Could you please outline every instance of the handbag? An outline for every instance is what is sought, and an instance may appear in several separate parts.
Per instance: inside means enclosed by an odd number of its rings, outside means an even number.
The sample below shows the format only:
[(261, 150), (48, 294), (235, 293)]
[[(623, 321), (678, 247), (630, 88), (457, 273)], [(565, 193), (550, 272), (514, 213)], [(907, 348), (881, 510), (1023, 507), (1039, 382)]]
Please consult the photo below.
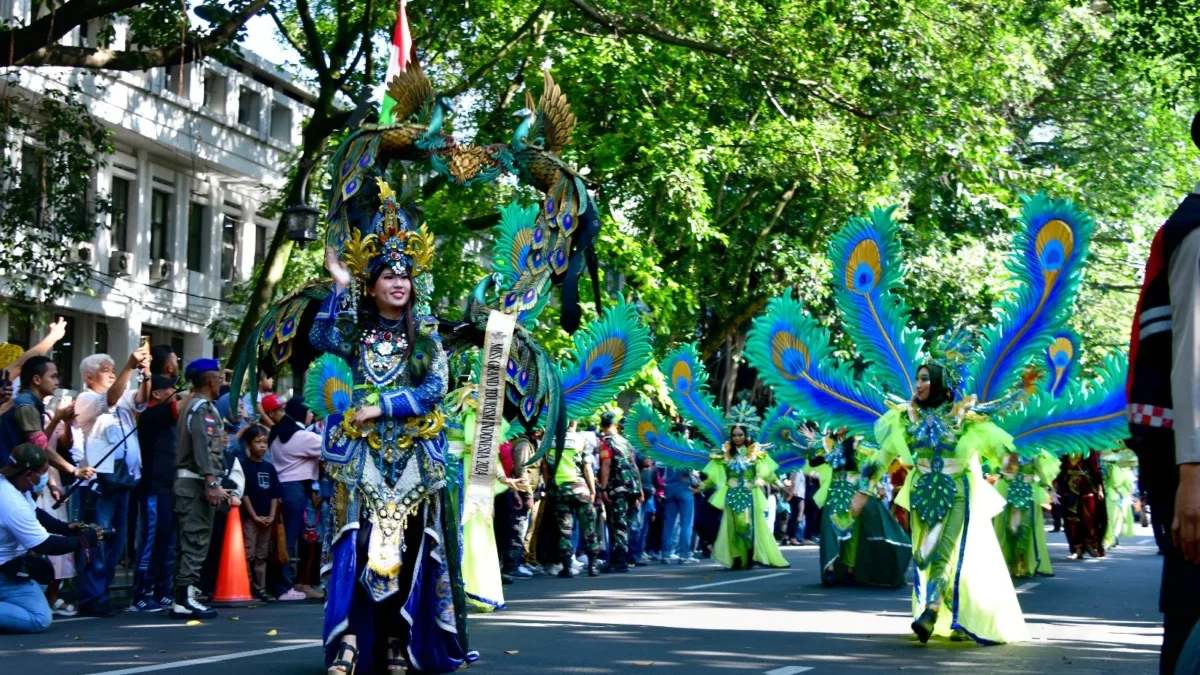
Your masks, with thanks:
[(291, 559), (288, 550), (286, 538), (286, 533), (281, 520), (277, 519), (272, 525), (272, 538), (275, 544), (271, 560), (273, 563), (281, 566), (289, 564)]
[[(109, 473), (96, 473), (95, 480), (101, 494), (108, 496), (123, 494), (131, 490), (136, 482), (126, 462), (126, 454), (113, 460), (113, 471)], [(123, 437), (117, 442), (123, 445), (126, 453), (128, 452), (128, 446), (126, 440), (128, 436), (125, 432), (121, 416), (117, 412), (117, 419), (120, 431)], [(86, 448), (87, 440), (85, 436), (84, 442), (86, 455)]]

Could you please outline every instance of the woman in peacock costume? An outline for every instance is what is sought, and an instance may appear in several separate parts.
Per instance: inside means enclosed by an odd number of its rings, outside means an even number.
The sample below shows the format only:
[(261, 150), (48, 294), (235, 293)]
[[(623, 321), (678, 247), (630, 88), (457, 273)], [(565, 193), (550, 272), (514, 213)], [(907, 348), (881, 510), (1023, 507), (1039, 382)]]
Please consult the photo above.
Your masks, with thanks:
[(877, 446), (849, 434), (845, 427), (820, 436), (806, 426), (795, 426), (794, 422), (784, 421), (772, 435), (780, 445), (798, 439), (807, 441), (808, 464), (817, 470), (821, 487), (812, 498), (821, 509), (820, 550), (819, 560), (823, 584), (829, 586), (846, 583), (859, 583), (897, 588), (905, 585), (911, 554), (911, 539), (879, 496), (876, 486), (889, 467), (877, 463)]
[[(670, 425), (645, 402), (640, 401), (632, 407), (627, 427), (633, 431), (633, 441), (643, 451), (662, 464), (685, 470), (700, 469), (705, 477), (704, 487), (716, 487), (708, 502), (723, 513), (712, 558), (728, 569), (746, 569), (755, 564), (776, 567), (788, 566), (767, 523), (765, 485), (780, 485), (778, 473), (796, 470), (804, 465), (804, 457), (786, 448), (767, 447), (761, 417), (747, 402), (741, 402), (726, 416), (720, 415), (707, 388), (708, 375), (693, 345), (686, 345), (672, 352), (659, 365), (671, 388), (671, 399), (683, 417), (699, 428), (704, 449), (697, 449), (692, 441), (670, 432)], [(786, 413), (786, 407), (778, 406), (769, 413), (768, 430)]]
[[(578, 275), (584, 262), (595, 268), (594, 242), (600, 222), (582, 179), (559, 158), (576, 124), (569, 103), (548, 74), (539, 104), (530, 95), (510, 145), (458, 143), (442, 130), (451, 106), (438, 98), (415, 60), (389, 82), (389, 95), (395, 102), (386, 121), (354, 130), (331, 159), (326, 265), (333, 279), (310, 283), (272, 307), (254, 329), (253, 346), (238, 353), (231, 385), (233, 398), (246, 376), (288, 365), (299, 375), (307, 372), (305, 401), (326, 420), (323, 470), (334, 486), (321, 572), (329, 575), (324, 634), (326, 661), (332, 674), (366, 670), (452, 672), (476, 656), (467, 647), (460, 519), (446, 476), (447, 450), (441, 406), (447, 389), (447, 359), (472, 347), (504, 346), (498, 376), (487, 381), (499, 404), (487, 408), (528, 429), (543, 424), (553, 431), (540, 451), (562, 446), (566, 422), (560, 371), (528, 331), (556, 286), (563, 288), (563, 326), (572, 333), (579, 324)], [(390, 161), (424, 162), (458, 186), (488, 182), (507, 172), (546, 194), (542, 205), (520, 210), (519, 225), (500, 233), (492, 269), (474, 290), (460, 321), (439, 321), (431, 313), (433, 238), (423, 225), (417, 228), (386, 181)], [(496, 415), (488, 414), (489, 438), (499, 437)]]
[[(563, 404), (570, 419), (585, 417), (622, 391), (653, 356), (650, 331), (638, 318), (636, 307), (618, 298), (616, 304), (599, 319), (592, 321), (575, 333), (572, 347), (559, 366), (559, 377), (563, 384)], [(463, 520), (463, 573), (467, 600), (484, 612), (504, 607), (500, 562), (493, 525), (493, 514), (489, 509), (466, 506), (467, 481), (463, 466), (470, 467), (473, 452), (480, 374), (480, 355), (467, 350), (458, 362), (468, 362), (466, 383), (446, 397), (447, 435), (454, 460), (450, 465), (452, 494)], [(517, 208), (513, 206), (505, 211), (497, 238), (501, 247), (507, 239), (508, 228), (520, 228), (520, 219), (511, 217)], [(495, 495), (518, 487), (515, 481), (507, 477), (496, 462)]]
[(1136, 490), (1133, 472), (1129, 467), (1136, 464), (1136, 458), (1128, 451), (1106, 453), (1102, 458), (1102, 467), (1104, 475), (1106, 506), (1108, 511), (1107, 528), (1104, 540), (1105, 548), (1112, 549), (1119, 545), (1121, 538), (1130, 539), (1134, 534), (1133, 499)]
[(1125, 384), (1127, 359), (1117, 351), (1108, 355), (1091, 381), (1084, 381), (1080, 372), (1081, 340), (1074, 331), (1066, 329), (1054, 334), (1045, 352), (1042, 383), (1023, 407), (999, 418), (998, 425), (1012, 436), (1015, 450), (1002, 460), (996, 488), (1006, 500), (1005, 509), (995, 518), (995, 528), (1012, 577), (1051, 576), (1053, 571), (1043, 524), (1042, 508), (1059, 500), (1051, 485), (1060, 472), (1060, 455), (1116, 444), (1127, 434)]
[(917, 329), (908, 325), (909, 309), (897, 293), (902, 283), (901, 251), (891, 209), (875, 209), (869, 218), (853, 218), (835, 237), (830, 248), (835, 297), (844, 327), (867, 366), (857, 379), (851, 365), (834, 361), (829, 332), (790, 295), (773, 299), (750, 332), (746, 350), (749, 360), (781, 401), (793, 407), (801, 418), (818, 420), (831, 427), (846, 426), (852, 435), (873, 435), (879, 447), (874, 461), (884, 468), (896, 460), (912, 468), (895, 502), (910, 511), (914, 564), (913, 631), (923, 643), (933, 635), (968, 637), (982, 644), (1022, 641), (1029, 637), (991, 522), (1006, 502), (982, 476), (981, 463), (996, 465), (1014, 449), (1012, 437), (989, 418), (1016, 403), (1026, 367), (1041, 356), (1066, 318), (1079, 284), (1093, 224), (1070, 203), (1039, 195), (1025, 200), (1020, 230), (1008, 266), (1015, 279), (995, 323), (984, 330), (977, 349), (958, 337), (947, 337), (927, 351)]

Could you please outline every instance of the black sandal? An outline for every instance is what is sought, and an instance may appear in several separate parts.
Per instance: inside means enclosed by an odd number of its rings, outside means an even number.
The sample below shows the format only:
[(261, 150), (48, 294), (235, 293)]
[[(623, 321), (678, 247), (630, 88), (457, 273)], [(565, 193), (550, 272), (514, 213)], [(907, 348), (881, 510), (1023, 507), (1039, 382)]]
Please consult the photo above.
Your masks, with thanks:
[[(408, 670), (408, 664), (404, 656), (403, 650), (400, 639), (396, 638), (389, 639), (387, 667), (389, 672), (404, 672)], [(396, 666), (400, 668), (392, 668)]]
[[(358, 659), (358, 652), (357, 647), (346, 642), (342, 642), (337, 653), (337, 659), (328, 666), (327, 673), (330, 669), (343, 668), (343, 672), (347, 675), (353, 675)], [(344, 656), (347, 651), (351, 652), (351, 660), (347, 661)]]

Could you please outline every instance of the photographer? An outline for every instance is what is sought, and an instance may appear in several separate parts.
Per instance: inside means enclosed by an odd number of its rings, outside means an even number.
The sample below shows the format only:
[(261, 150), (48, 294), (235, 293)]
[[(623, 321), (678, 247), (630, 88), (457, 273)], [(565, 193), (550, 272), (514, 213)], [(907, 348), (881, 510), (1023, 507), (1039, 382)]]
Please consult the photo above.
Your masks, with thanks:
[(98, 530), (91, 528), (81, 528), (58, 521), (44, 511), (35, 507), (30, 492), (41, 480), (48, 468), (46, 453), (35, 444), (25, 443), (13, 448), (7, 464), (0, 468), (0, 632), (35, 633), (45, 631), (51, 624), (51, 609), (39, 585), (53, 581), (54, 573), (49, 561), (30, 554), (61, 555), (83, 550), (86, 559), (97, 546)]

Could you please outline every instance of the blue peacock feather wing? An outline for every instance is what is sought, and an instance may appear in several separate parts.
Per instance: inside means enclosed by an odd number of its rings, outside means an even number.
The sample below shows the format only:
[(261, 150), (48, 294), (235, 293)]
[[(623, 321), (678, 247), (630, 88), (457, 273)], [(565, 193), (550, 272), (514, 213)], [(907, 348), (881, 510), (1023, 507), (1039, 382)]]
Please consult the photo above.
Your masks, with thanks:
[(760, 444), (765, 443), (773, 444), (778, 443), (781, 437), (777, 435), (779, 428), (794, 418), (792, 407), (782, 402), (775, 405), (766, 411), (757, 440)]
[(546, 249), (548, 239), (545, 226), (539, 222), (539, 208), (536, 204), (523, 207), (515, 202), (500, 208), (501, 222), (494, 230), (494, 241), (491, 258), (494, 270), (501, 278), (500, 295), (495, 309), (510, 314), (516, 314), (518, 321), (531, 327), (550, 299), (551, 276)]
[(635, 446), (662, 464), (684, 470), (701, 470), (710, 459), (709, 454), (695, 447), (690, 440), (671, 433), (669, 424), (655, 411), (643, 401), (638, 400), (631, 409), (626, 419), (626, 429), (628, 436)]
[(828, 331), (817, 323), (789, 293), (769, 300), (766, 313), (755, 320), (746, 344), (746, 355), (761, 377), (773, 388), (778, 399), (793, 407), (800, 418), (818, 420), (832, 427), (847, 426), (854, 435), (871, 435), (877, 419), (888, 411), (883, 396), (877, 389), (854, 382), (849, 363), (838, 365), (833, 361)]
[(305, 405), (319, 418), (324, 419), (334, 415), (343, 415), (353, 402), (353, 372), (344, 359), (332, 354), (324, 354), (313, 362), (307, 373), (304, 394)]
[(866, 360), (873, 363), (877, 376), (881, 378), (888, 391), (907, 399), (915, 393), (915, 376), (923, 341), (918, 331), (908, 326), (910, 309), (898, 294), (902, 279), (901, 249), (892, 215), (896, 206), (887, 209), (873, 208), (869, 218), (851, 218), (848, 224), (837, 233), (830, 246), (829, 258), (833, 265), (833, 278), (836, 301), (845, 327)]
[(576, 419), (588, 416), (602, 405), (612, 400), (653, 357), (651, 332), (638, 318), (636, 307), (619, 298), (617, 305), (607, 310), (603, 317), (590, 323), (574, 335), (574, 347), (568, 360), (560, 367), (563, 393), (568, 418)]
[(1116, 446), (1128, 435), (1126, 393), (1127, 357), (1118, 351), (1108, 355), (1103, 366), (1097, 374), (1097, 381), (1089, 385), (1077, 380), (1071, 383), (1058, 399), (1046, 391), (1039, 392), (1023, 407), (1000, 419), (998, 425), (1013, 436), (1014, 444), (1022, 455), (1033, 456), (1043, 449), (1059, 455), (1074, 452), (1084, 452)]
[(982, 401), (998, 398), (1017, 385), (1026, 366), (1041, 358), (1056, 332), (1063, 328), (1069, 317), (1080, 283), (1094, 226), (1090, 217), (1068, 200), (1054, 200), (1041, 192), (1031, 198), (1022, 196), (1025, 206), (1022, 218), (1023, 225), (1014, 242), (1014, 250), (1006, 264), (1013, 276), (1013, 287), (1000, 307), (998, 320), (983, 332), (979, 354), (968, 367), (967, 391)]
[(1066, 389), (1069, 383), (1077, 379), (1079, 375), (1079, 358), (1082, 354), (1080, 337), (1074, 330), (1066, 329), (1055, 334), (1046, 352), (1045, 375), (1044, 387), (1054, 398), (1058, 398)]
[(668, 381), (672, 401), (681, 415), (697, 426), (700, 432), (712, 447), (721, 447), (725, 442), (724, 416), (717, 409), (707, 386), (708, 373), (694, 344), (689, 344), (680, 347), (668, 354), (659, 364), (659, 369)]
[(798, 431), (798, 421), (791, 416), (791, 407), (782, 403), (769, 410), (759, 438), (760, 444), (767, 445), (770, 456), (780, 465), (780, 473), (797, 470), (806, 464), (808, 457), (807, 440)]

